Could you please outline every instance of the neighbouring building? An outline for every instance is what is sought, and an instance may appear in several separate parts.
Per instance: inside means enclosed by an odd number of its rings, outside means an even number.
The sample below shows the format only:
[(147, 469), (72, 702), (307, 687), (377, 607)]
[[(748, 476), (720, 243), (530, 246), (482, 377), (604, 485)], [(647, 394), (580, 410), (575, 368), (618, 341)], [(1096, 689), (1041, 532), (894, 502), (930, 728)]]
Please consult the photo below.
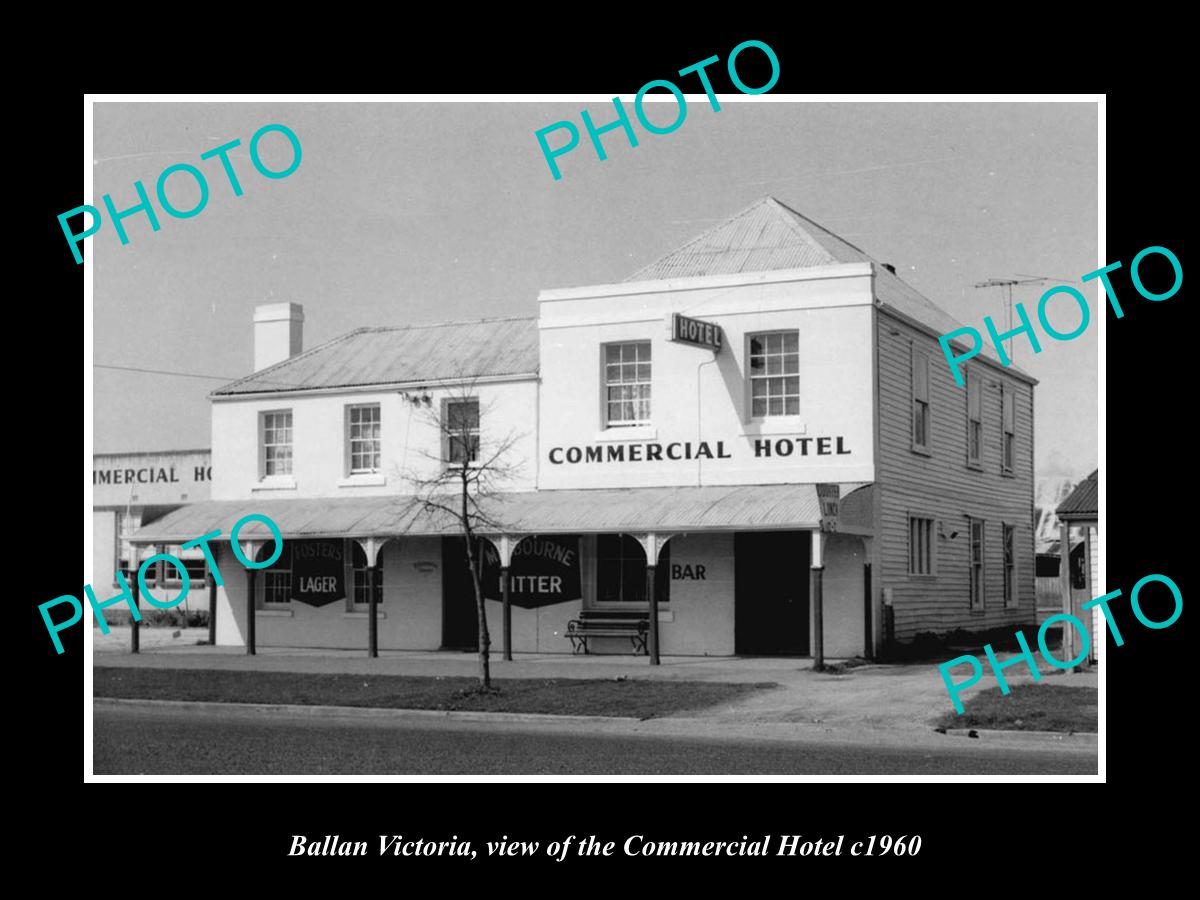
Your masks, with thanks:
[[(591, 614), (648, 616), (653, 650), (680, 655), (811, 654), (819, 640), (827, 657), (878, 656), (922, 633), (1011, 631), (1034, 623), (1033, 378), (983, 353), (965, 366), (967, 386), (956, 386), (937, 339), (959, 325), (885, 265), (773, 198), (764, 198), (621, 282), (540, 291), (535, 317), (361, 329), (301, 353), (302, 312), (298, 304), (274, 304), (255, 315), (257, 371), (212, 393), (213, 497), (145, 524), (135, 539), (145, 550), (220, 530), (217, 642), (225, 645), (367, 648), (373, 595), (380, 649), (471, 648), (476, 640), (471, 585), (453, 523), (423, 513), (413, 486), (449, 460), (484, 458), (503, 445), (513, 468), (489, 503), (488, 616), (496, 646), (501, 646), (500, 570), (509, 576), (512, 648), (519, 652), (570, 652), (569, 622)], [(233, 557), (228, 534), (248, 514), (268, 515), (281, 529), (285, 548), (270, 568), (248, 573)], [(243, 553), (265, 560), (275, 549), (265, 530), (255, 523), (241, 533)], [(467, 423), (471, 440), (446, 441), (438, 422)], [(630, 652), (630, 642), (598, 636), (589, 650)]]
[[(1081, 605), (1106, 592), (1099, 585), (1098, 568), (1100, 534), (1098, 524), (1098, 470), (1095, 470), (1072, 491), (1056, 510), (1061, 529), (1060, 546), (1068, 546), (1072, 529), (1079, 535), (1078, 541), (1071, 545), (1070, 564), (1061, 574), (1062, 612), (1076, 616), (1089, 626), (1090, 648), (1085, 662), (1094, 663), (1099, 661), (1105, 628), (1100, 619), (1102, 614), (1098, 607), (1085, 611)], [(1079, 636), (1075, 628), (1063, 628), (1063, 659), (1073, 659), (1080, 653)]]
[[(93, 540), (92, 585), (98, 596), (108, 596), (116, 585), (116, 571), (128, 571), (136, 552), (129, 539), (139, 528), (184, 505), (209, 500), (212, 476), (211, 455), (208, 449), (134, 453), (100, 454), (93, 455), (92, 478), (93, 500), (92, 530)], [(183, 550), (175, 544), (167, 551), (184, 560), (191, 577), (204, 581), (205, 562), (200, 549)], [(178, 588), (180, 581), (173, 566), (156, 564), (153, 572), (148, 571), (147, 582), (161, 578), (164, 587)], [(114, 607), (105, 614), (114, 621), (123, 615), (122, 608)], [(198, 595), (185, 601), (192, 605), (199, 599)]]

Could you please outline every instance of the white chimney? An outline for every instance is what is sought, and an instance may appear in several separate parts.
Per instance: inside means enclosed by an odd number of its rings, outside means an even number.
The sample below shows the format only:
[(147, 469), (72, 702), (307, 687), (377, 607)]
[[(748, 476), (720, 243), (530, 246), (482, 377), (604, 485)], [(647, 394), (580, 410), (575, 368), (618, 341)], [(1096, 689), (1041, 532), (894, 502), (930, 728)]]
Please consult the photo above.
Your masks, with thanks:
[(256, 306), (254, 317), (254, 371), (258, 371), (292, 357), (302, 352), (303, 343), (302, 336), (304, 317), (302, 304), (286, 302)]

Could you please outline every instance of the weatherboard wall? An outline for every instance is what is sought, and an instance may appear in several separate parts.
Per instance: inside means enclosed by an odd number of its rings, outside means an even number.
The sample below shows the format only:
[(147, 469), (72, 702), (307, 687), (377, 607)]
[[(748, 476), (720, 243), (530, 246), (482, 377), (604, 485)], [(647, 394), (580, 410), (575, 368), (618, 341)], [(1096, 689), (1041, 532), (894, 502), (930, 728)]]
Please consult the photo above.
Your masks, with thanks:
[[(875, 575), (875, 593), (892, 592), (895, 639), (906, 642), (921, 632), (946, 633), (955, 629), (974, 631), (1036, 622), (1033, 513), (1033, 387), (1026, 381), (983, 363), (968, 364), (969, 376), (983, 379), (982, 411), (983, 447), (981, 469), (972, 469), (967, 463), (967, 391), (957, 386), (935, 338), (882, 311), (878, 315), (879, 456), (877, 462), (880, 523), (878, 538), (879, 571)], [(929, 455), (913, 451), (911, 368), (914, 348), (930, 356), (931, 443)], [(934, 575), (909, 575), (909, 515), (935, 519)], [(971, 610), (969, 587), (970, 535), (968, 516), (985, 519), (983, 610)], [(1015, 392), (1015, 464), (1012, 476), (1001, 473), (1001, 388)], [(1016, 604), (1006, 609), (1003, 603), (1003, 524), (1015, 524)]]

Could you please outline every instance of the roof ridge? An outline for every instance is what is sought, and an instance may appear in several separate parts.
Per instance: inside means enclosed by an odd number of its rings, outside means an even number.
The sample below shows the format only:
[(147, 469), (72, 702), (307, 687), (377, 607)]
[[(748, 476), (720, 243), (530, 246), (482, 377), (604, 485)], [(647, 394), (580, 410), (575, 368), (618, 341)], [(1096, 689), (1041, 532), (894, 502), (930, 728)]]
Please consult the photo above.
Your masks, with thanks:
[(714, 225), (685, 243), (680, 245), (661, 255), (646, 265), (640, 268), (631, 275), (624, 279), (625, 282), (632, 282), (638, 280), (638, 276), (657, 265), (667, 258), (675, 255), (707, 237), (714, 232), (743, 217), (765, 203), (774, 199), (770, 195), (765, 195), (731, 216), (720, 220)]
[(212, 391), (209, 396), (216, 395), (233, 388), (251, 379), (260, 377), (283, 366), (304, 358), (337, 343), (344, 341), (355, 335), (371, 330), (369, 327), (364, 326), (338, 336), (300, 353), (289, 357), (263, 369), (251, 373)]
[(186, 449), (170, 449), (148, 450), (122, 451), (93, 451), (93, 458), (99, 456), (154, 456), (172, 454), (180, 454), (211, 453), (211, 448), (190, 448)]
[(828, 230), (787, 206), (772, 196), (768, 196), (766, 200), (774, 212), (785, 222), (786, 226), (798, 237), (824, 255), (831, 258), (834, 263), (838, 262), (837, 257), (815, 237), (801, 227), (796, 218), (804, 219), (822, 230), (828, 232)]
[(513, 321), (535, 321), (537, 316), (512, 316), (490, 317), (479, 319), (455, 320), (431, 323), (421, 323), (417, 324), (369, 326), (359, 329), (363, 331), (385, 331), (408, 330), (451, 326)]
[[(822, 224), (773, 197), (769, 197), (772, 201), (788, 213), (795, 217), (803, 220), (821, 230), (867, 257), (871, 260), (877, 262), (869, 253)], [(798, 224), (793, 221), (791, 224), (798, 228)]]

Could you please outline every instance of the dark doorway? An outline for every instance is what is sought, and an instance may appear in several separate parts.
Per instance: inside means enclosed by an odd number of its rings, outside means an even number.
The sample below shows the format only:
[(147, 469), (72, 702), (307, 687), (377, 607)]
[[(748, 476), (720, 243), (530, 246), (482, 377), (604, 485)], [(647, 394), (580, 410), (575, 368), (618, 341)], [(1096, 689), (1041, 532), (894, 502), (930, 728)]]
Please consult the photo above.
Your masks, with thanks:
[(445, 537), (442, 542), (442, 649), (478, 650), (478, 618), (472, 578), (467, 563), (465, 539), (458, 537)]
[(810, 654), (809, 613), (809, 591), (811, 539), (808, 531), (752, 532), (735, 534), (735, 653), (742, 655), (806, 655)]

